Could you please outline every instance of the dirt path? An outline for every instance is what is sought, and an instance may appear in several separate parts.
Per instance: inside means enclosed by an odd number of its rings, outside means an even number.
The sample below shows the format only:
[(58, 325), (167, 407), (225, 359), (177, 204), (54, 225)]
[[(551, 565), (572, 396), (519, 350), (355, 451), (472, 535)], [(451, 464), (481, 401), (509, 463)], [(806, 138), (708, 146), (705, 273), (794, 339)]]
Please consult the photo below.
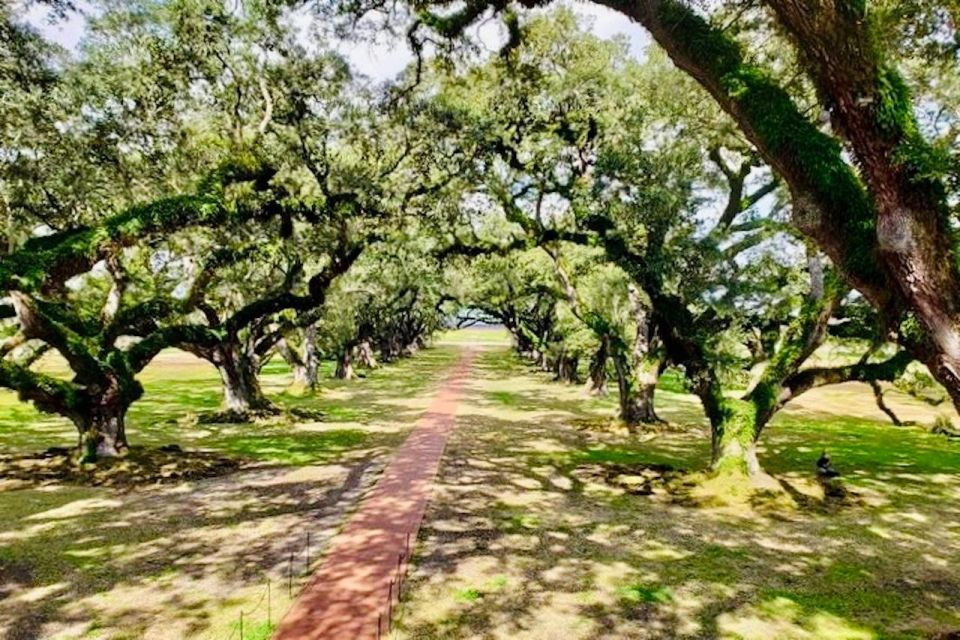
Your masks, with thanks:
[(387, 635), (390, 610), (397, 597), (397, 578), (404, 569), (408, 550), (414, 543), (446, 442), (453, 427), (464, 381), (470, 372), (475, 351), (468, 347), (412, 433), (390, 461), (381, 479), (371, 494), (360, 506), (341, 533), (333, 539), (326, 557), (318, 570), (280, 624), (273, 640), (335, 639), (339, 640), (372, 639)]

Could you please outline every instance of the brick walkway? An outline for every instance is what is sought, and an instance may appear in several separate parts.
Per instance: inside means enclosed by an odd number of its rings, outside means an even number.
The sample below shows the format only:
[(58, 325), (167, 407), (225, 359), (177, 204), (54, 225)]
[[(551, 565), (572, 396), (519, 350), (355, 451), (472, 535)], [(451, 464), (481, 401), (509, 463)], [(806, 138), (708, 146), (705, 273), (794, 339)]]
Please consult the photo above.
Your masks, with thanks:
[(378, 619), (382, 636), (387, 638), (389, 609), (397, 599), (396, 576), (407, 568), (397, 566), (409, 543), (412, 549), (446, 442), (454, 425), (455, 415), (465, 380), (471, 369), (474, 352), (468, 348), (435, 397), (429, 409), (418, 421), (412, 433), (394, 455), (372, 493), (360, 506), (341, 533), (334, 537), (324, 560), (280, 624), (273, 640), (372, 640), (378, 638)]

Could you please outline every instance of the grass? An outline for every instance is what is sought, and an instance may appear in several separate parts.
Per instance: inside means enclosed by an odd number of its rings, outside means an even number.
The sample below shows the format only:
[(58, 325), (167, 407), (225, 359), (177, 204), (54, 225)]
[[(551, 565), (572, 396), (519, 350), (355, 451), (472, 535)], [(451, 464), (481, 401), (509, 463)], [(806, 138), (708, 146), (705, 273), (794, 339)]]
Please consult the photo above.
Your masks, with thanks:
[[(282, 406), (322, 412), (320, 420), (282, 419), (255, 424), (200, 424), (191, 416), (219, 408), (220, 386), (215, 370), (181, 352), (166, 352), (142, 375), (146, 393), (129, 414), (128, 435), (133, 445), (152, 446), (177, 443), (187, 451), (199, 449), (244, 460), (246, 468), (223, 477), (157, 486), (116, 488), (50, 483), (28, 486), (0, 482), (0, 636), (11, 639), (52, 637), (117, 638), (227, 638), (238, 631), (240, 610), (245, 611), (244, 638), (269, 638), (271, 631), (264, 594), (268, 580), (272, 585), (270, 608), (274, 624), (290, 602), (287, 585), (291, 554), (295, 568), (294, 595), (308, 574), (305, 536), (311, 533), (311, 564), (358, 500), (375, 481), (387, 455), (402, 440), (427, 405), (431, 390), (458, 358), (458, 346), (443, 345), (366, 374), (366, 378), (347, 382), (325, 378), (318, 393), (302, 397), (284, 392), (292, 377), (281, 361), (270, 362), (262, 377), (265, 391)], [(76, 440), (73, 426), (55, 417), (41, 414), (0, 391), (0, 439), (7, 453), (37, 452), (52, 446), (70, 446)]]
[[(348, 383), (327, 379), (315, 395), (286, 394), (290, 376), (280, 361), (271, 362), (264, 374), (264, 388), (280, 405), (323, 412), (321, 420), (282, 419), (250, 425), (200, 424), (190, 416), (218, 408), (220, 383), (212, 369), (180, 353), (167, 353), (145, 372), (146, 397), (131, 412), (128, 428), (133, 443), (150, 446), (172, 443), (245, 459), (249, 466), (224, 477), (131, 489), (60, 484), (0, 489), (0, 635), (10, 638), (237, 638), (240, 611), (244, 611), (244, 637), (265, 638), (290, 602), (285, 581), (293, 553), (296, 590), (357, 501), (375, 482), (387, 454), (404, 438), (464, 343), (487, 346), (478, 358), (418, 541), (417, 556), (394, 635), (403, 638), (798, 638), (928, 638), (960, 628), (960, 444), (915, 428), (895, 428), (880, 419), (868, 388), (851, 385), (809, 393), (780, 415), (764, 434), (760, 455), (765, 468), (794, 495), (812, 495), (814, 462), (825, 448), (859, 501), (827, 510), (811, 502), (753, 510), (716, 509), (676, 502), (669, 479), (703, 469), (710, 455), (702, 411), (676, 376), (666, 376), (658, 393), (658, 410), (673, 426), (633, 437), (612, 425), (616, 398), (588, 398), (581, 388), (556, 383), (508, 354), (502, 332), (476, 329), (447, 336), (437, 347)], [(0, 439), (9, 451), (31, 451), (73, 443), (73, 427), (0, 394)], [(932, 409), (891, 391), (888, 400), (908, 419), (932, 421)], [(268, 580), (272, 584), (269, 621), (264, 594)], [(306, 531), (312, 535), (309, 563), (305, 550)]]
[[(144, 397), (132, 406), (127, 419), (127, 432), (131, 443), (152, 446), (177, 443), (181, 446), (248, 455), (271, 462), (303, 464), (331, 459), (345, 444), (355, 447), (361, 434), (349, 431), (317, 438), (309, 430), (291, 429), (286, 422), (258, 424), (256, 436), (265, 438), (263, 449), (250, 445), (250, 426), (226, 424), (198, 424), (189, 418), (194, 415), (218, 410), (221, 399), (220, 380), (215, 370), (205, 362), (183, 352), (170, 350), (156, 359), (141, 376), (145, 389)], [(321, 371), (324, 380), (320, 394), (303, 396), (286, 393), (292, 379), (285, 362), (274, 359), (265, 367), (261, 378), (263, 389), (283, 406), (319, 412), (324, 416), (323, 423), (349, 423), (364, 426), (376, 421), (387, 411), (400, 419), (409, 421), (418, 411), (403, 406), (406, 399), (414, 398), (436, 380), (436, 373), (452, 364), (457, 355), (453, 346), (424, 351), (418, 358), (401, 361), (400, 368), (386, 367), (367, 372), (364, 379), (349, 381), (332, 380), (333, 363), (325, 362)], [(66, 419), (37, 411), (6, 390), (0, 390), (0, 436), (5, 452), (33, 452), (56, 446), (70, 446), (76, 442), (76, 430)], [(63, 367), (51, 361), (46, 367), (55, 371)]]
[(664, 603), (670, 603), (673, 599), (673, 595), (669, 588), (663, 586), (638, 583), (622, 587), (616, 591), (618, 595), (622, 600), (634, 603), (643, 603), (647, 604)]
[[(764, 435), (760, 455), (766, 470), (797, 496), (815, 496), (814, 463), (825, 448), (858, 498), (850, 505), (826, 508), (813, 499), (788, 507), (779, 503), (763, 509), (722, 509), (684, 504), (661, 481), (668, 469), (703, 470), (709, 459), (709, 435), (697, 402), (669, 377), (658, 394), (658, 409), (673, 427), (634, 436), (606, 426), (616, 398), (588, 399), (581, 388), (559, 384), (501, 350), (483, 353), (447, 452), (418, 545), (418, 556), (398, 622), (400, 638), (824, 638), (930, 638), (960, 627), (960, 444), (915, 428), (894, 428), (875, 411), (869, 387), (852, 385), (811, 393), (779, 415)], [(911, 419), (931, 422), (932, 409), (891, 391), (887, 400)], [(499, 590), (483, 588), (496, 575), (503, 583)]]

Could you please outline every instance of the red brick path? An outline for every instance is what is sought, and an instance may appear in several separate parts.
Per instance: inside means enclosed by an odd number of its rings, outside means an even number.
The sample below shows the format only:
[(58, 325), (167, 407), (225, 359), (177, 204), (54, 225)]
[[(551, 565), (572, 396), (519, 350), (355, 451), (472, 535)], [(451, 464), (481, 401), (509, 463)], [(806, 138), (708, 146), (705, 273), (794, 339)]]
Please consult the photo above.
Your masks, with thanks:
[(382, 637), (387, 638), (389, 601), (396, 602), (397, 593), (395, 582), (388, 601), (388, 593), (398, 574), (398, 560), (407, 548), (408, 538), (412, 549), (446, 442), (454, 424), (454, 416), (462, 391), (464, 381), (470, 370), (474, 353), (469, 348), (435, 397), (428, 411), (420, 418), (413, 431), (388, 464), (383, 475), (369, 497), (363, 501), (344, 529), (332, 539), (328, 552), (320, 567), (279, 625), (273, 640), (375, 640), (378, 636), (378, 615), (381, 622)]

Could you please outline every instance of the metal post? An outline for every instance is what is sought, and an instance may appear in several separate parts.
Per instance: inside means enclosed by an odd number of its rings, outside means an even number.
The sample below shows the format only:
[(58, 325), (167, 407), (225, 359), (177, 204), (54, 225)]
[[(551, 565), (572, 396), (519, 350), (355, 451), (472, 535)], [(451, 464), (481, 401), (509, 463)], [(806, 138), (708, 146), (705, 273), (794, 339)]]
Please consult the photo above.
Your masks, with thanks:
[(393, 603), (393, 587), (394, 583), (392, 579), (390, 582), (388, 596), (388, 614), (387, 618), (388, 626), (388, 630), (392, 623)]
[(268, 622), (268, 626), (272, 626), (272, 615), (271, 592), (271, 583), (268, 577), (267, 584), (267, 604)]
[(305, 569), (308, 573), (310, 569), (310, 538), (311, 534), (308, 530), (306, 537), (306, 550)]
[(288, 572), (288, 597), (292, 598), (292, 591), (293, 569), (293, 561), (294, 555), (291, 551), (289, 559)]
[(381, 640), (382, 615), (382, 613), (378, 613), (377, 624), (377, 640)]
[(241, 609), (239, 619), (239, 630), (240, 640), (243, 640), (244, 633), (243, 632), (243, 612)]

